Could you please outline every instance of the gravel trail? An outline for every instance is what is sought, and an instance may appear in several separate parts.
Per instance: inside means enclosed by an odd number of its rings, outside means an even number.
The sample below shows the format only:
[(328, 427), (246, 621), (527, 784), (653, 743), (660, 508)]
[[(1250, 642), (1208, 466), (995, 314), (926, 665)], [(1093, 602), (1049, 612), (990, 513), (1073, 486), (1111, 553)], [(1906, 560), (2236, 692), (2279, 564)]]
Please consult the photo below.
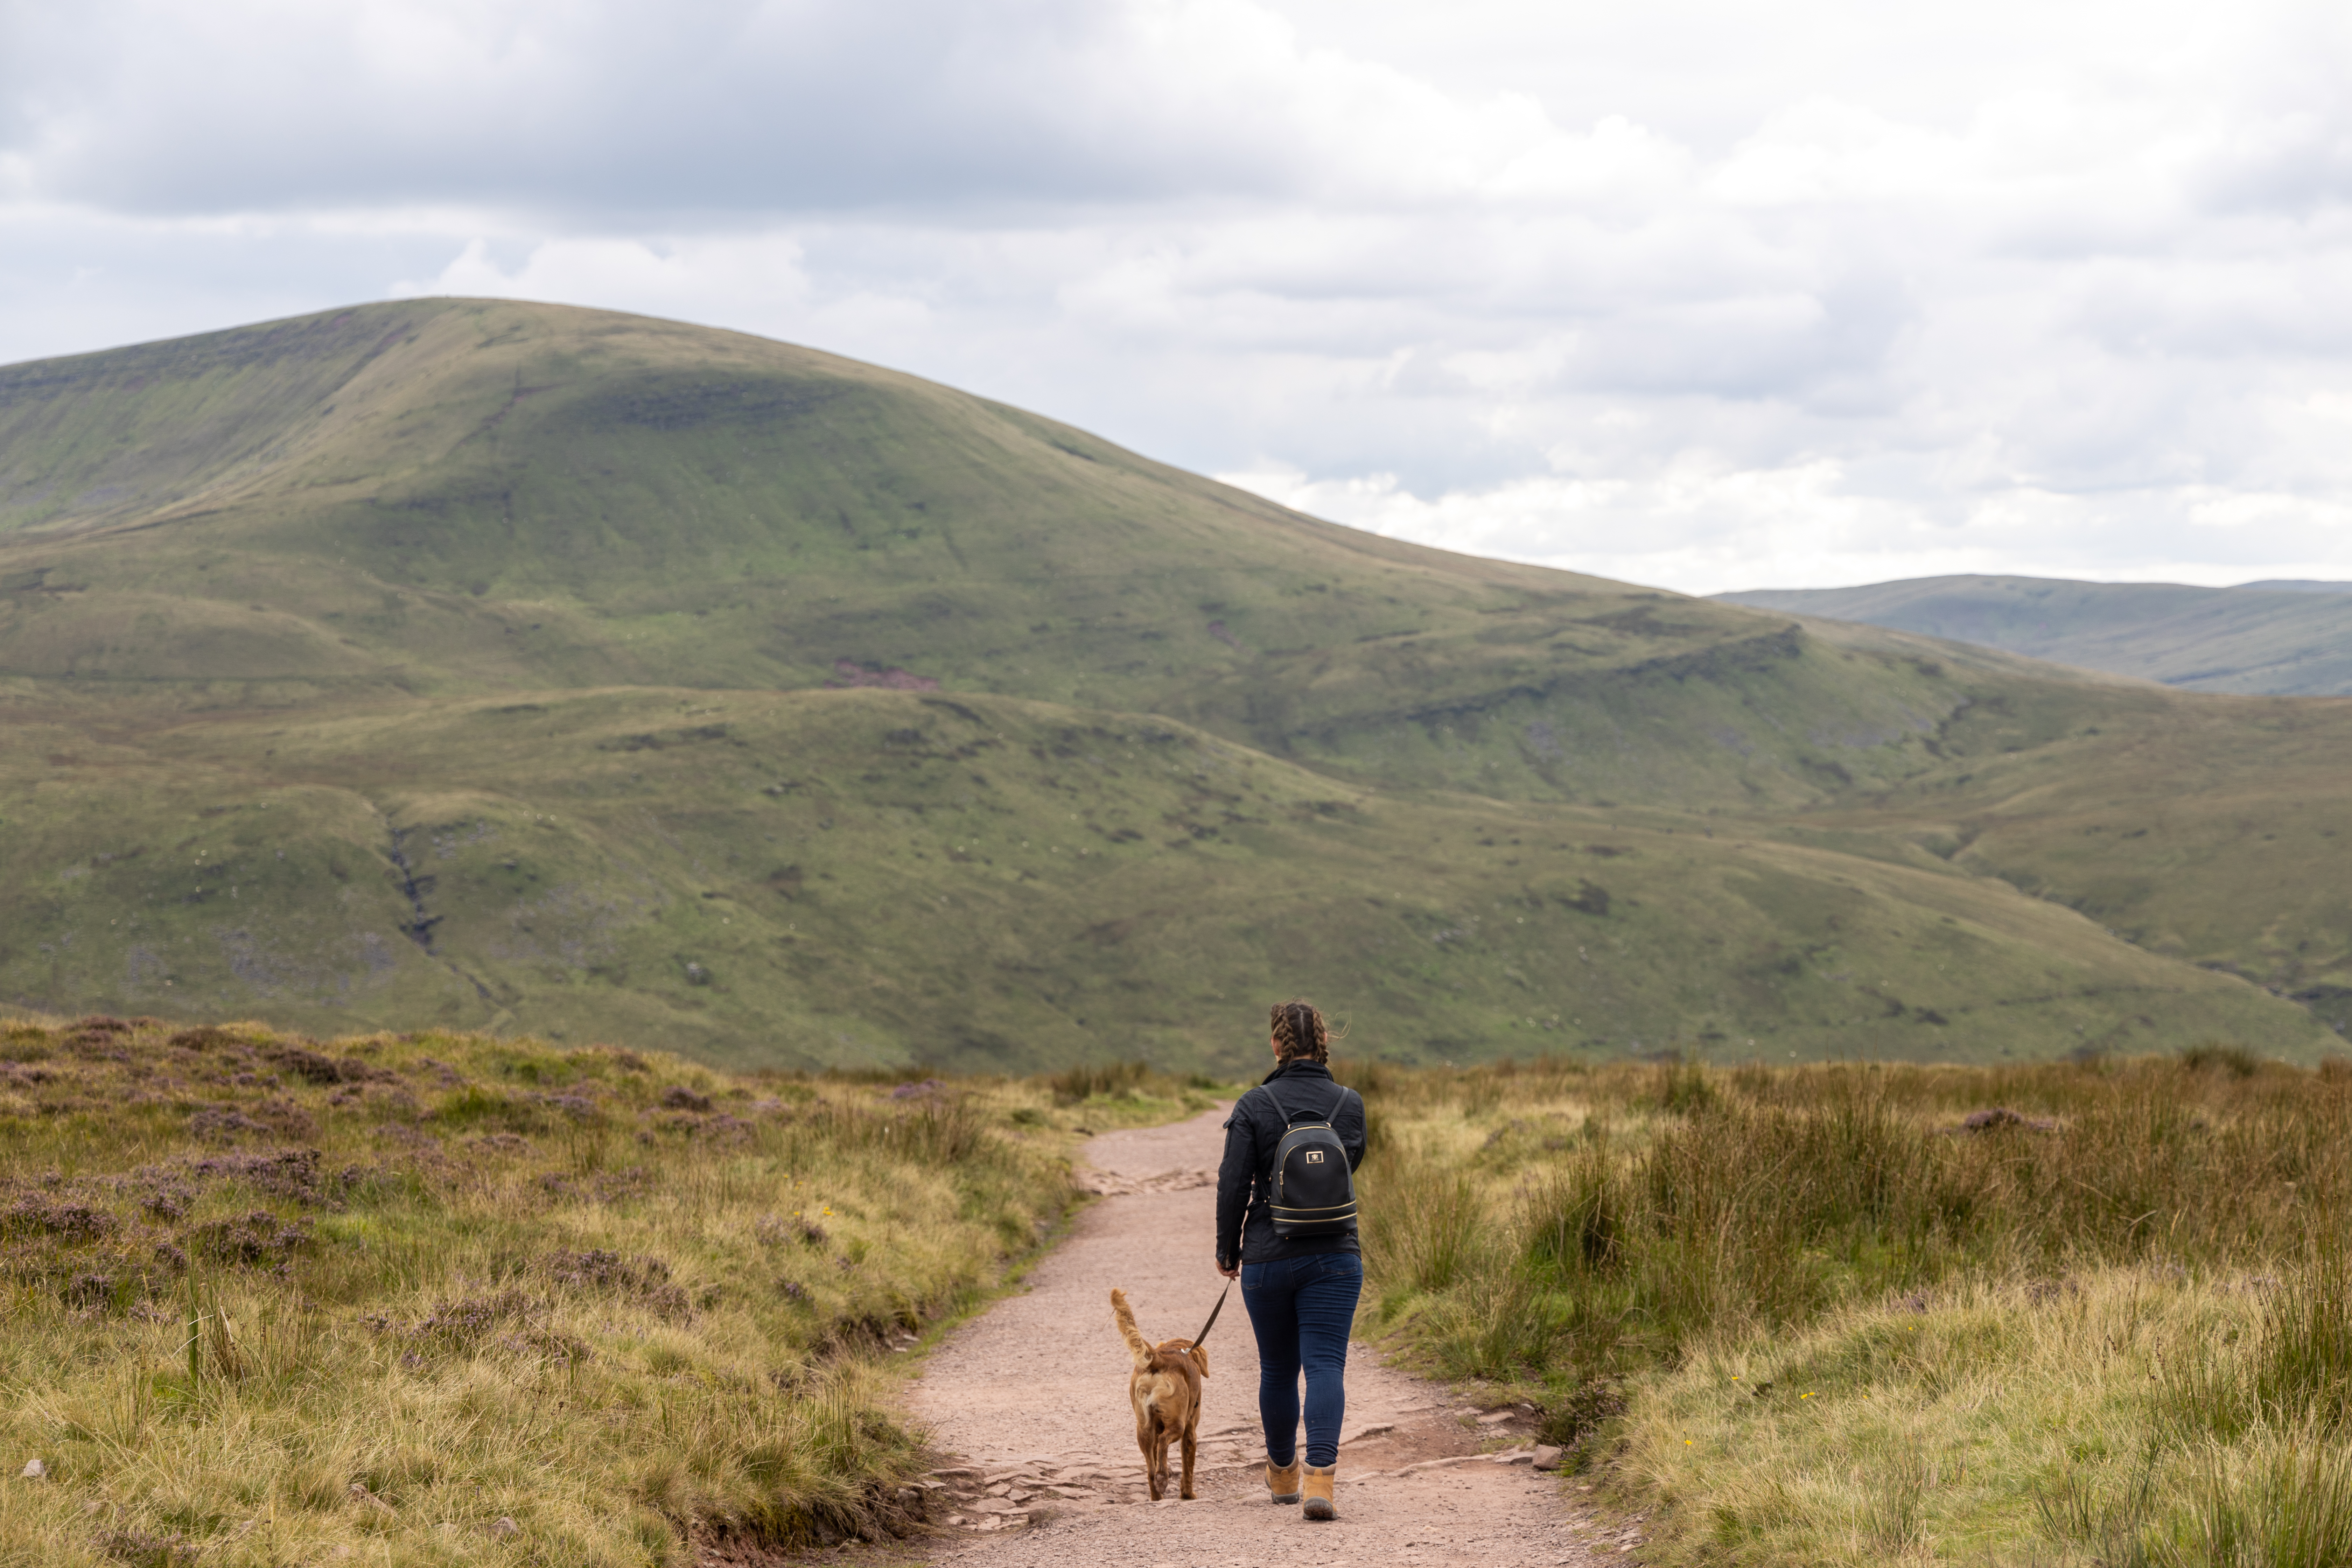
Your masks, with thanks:
[(1580, 1507), (1578, 1488), (1532, 1469), (1526, 1411), (1476, 1412), (1358, 1346), (1351, 1353), (1339, 1476), (1339, 1519), (1319, 1524), (1266, 1500), (1255, 1405), (1257, 1359), (1237, 1286), (1207, 1342), (1209, 1363), (1195, 1501), (1147, 1501), (1125, 1389), (1130, 1361), (1111, 1321), (1108, 1289), (1125, 1288), (1147, 1338), (1195, 1335), (1223, 1286), (1213, 1267), (1214, 1169), (1223, 1147), (1223, 1107), (1182, 1124), (1098, 1135), (1083, 1147), (1091, 1185), (1108, 1194), (1036, 1269), (1027, 1292), (1005, 1299), (938, 1349), (911, 1393), (913, 1407), (953, 1460), (937, 1475), (929, 1512), (948, 1531), (915, 1552), (918, 1560), (965, 1568), (1230, 1568), (1380, 1563), (1491, 1568), (1609, 1563), (1629, 1543)]

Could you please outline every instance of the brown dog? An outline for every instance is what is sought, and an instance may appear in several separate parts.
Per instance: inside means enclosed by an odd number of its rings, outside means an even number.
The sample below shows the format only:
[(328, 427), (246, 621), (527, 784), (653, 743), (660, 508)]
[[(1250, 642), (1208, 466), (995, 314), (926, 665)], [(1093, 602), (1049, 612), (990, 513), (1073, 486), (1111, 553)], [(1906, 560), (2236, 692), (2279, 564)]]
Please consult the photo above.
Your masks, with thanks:
[(1150, 1500), (1160, 1500), (1168, 1485), (1170, 1440), (1181, 1436), (1182, 1464), (1181, 1498), (1194, 1499), (1193, 1475), (1203, 1380), (1207, 1374), (1205, 1350), (1181, 1337), (1152, 1345), (1140, 1334), (1122, 1289), (1109, 1292), (1116, 1321), (1134, 1357), (1129, 1392), (1137, 1420), (1137, 1439), (1145, 1465)]

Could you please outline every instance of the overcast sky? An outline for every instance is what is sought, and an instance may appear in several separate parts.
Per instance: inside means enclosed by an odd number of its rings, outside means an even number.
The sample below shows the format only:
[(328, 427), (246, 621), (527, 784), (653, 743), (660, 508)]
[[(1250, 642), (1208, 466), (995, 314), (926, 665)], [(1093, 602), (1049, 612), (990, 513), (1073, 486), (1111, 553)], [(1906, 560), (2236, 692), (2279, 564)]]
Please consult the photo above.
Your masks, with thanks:
[(1690, 591), (1855, 583), (1958, 571), (2217, 583), (2352, 574), (2352, 5), (2242, 0), (0, 0), (0, 362), (69, 353), (396, 295), (499, 294), (634, 310), (747, 330), (879, 362), (1030, 407), (1333, 519), (1412, 539)]

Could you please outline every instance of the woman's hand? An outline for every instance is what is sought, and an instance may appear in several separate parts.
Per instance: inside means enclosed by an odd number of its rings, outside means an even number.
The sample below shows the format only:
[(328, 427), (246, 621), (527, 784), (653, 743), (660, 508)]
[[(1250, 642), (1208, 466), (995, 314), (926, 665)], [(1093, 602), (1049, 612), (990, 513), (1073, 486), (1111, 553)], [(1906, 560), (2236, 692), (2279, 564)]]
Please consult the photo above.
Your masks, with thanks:
[(1238, 1262), (1229, 1267), (1221, 1262), (1217, 1266), (1217, 1272), (1227, 1279), (1237, 1279), (1240, 1270)]

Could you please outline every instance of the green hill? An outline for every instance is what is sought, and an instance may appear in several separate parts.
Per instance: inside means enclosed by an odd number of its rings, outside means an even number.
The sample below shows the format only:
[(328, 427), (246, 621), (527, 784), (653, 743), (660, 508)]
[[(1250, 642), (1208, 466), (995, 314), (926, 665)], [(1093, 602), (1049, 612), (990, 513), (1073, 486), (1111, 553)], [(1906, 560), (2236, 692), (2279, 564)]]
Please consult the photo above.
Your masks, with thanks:
[(2157, 584), (2106, 584), (2017, 577), (1953, 575), (1828, 590), (1761, 590), (1717, 595), (1719, 602), (1849, 621), (1985, 646), (2038, 659), (2157, 681), (2187, 690), (2284, 695), (2352, 695), (2352, 595), (2336, 583), (2269, 582), (2221, 589)]
[(1488, 794), (1586, 799), (1630, 794), (1744, 805), (1821, 801), (1851, 776), (1885, 772), (1885, 740), (1931, 730), (1966, 691), (1895, 659), (1861, 669), (1816, 650), (1777, 618), (1587, 577), (1454, 555), (1323, 523), (1019, 411), (853, 362), (745, 336), (599, 312), (503, 302), (435, 300), (384, 305), (0, 372), (0, 673), (174, 689), (268, 690), (272, 700), (634, 685), (759, 690), (887, 680), (1167, 717), (1370, 783), (1468, 787)]
[[(2300, 757), (2298, 820), (2316, 834), (2347, 818), (2335, 709), (2182, 696), (1895, 633), (1811, 621), (1405, 545), (1319, 522), (1019, 411), (866, 365), (736, 334), (552, 306), (408, 301), (0, 371), (0, 861), (13, 897), (0, 936), (0, 998), (28, 1007), (258, 1016), (298, 1028), (486, 1027), (669, 1047), (739, 1065), (927, 1060), (981, 1069), (1132, 1056), (1229, 1070), (1249, 1063), (1266, 998), (1305, 988), (1357, 1019), (1359, 1050), (1410, 1062), (1570, 1049), (1988, 1058), (2231, 1037), (2308, 1058), (2336, 1036), (2283, 992), (2352, 985), (2331, 871), (2300, 839), (2251, 843), (2212, 757), (2261, 784), (2269, 760)], [(2117, 821), (2169, 813), (2159, 840), (2081, 832), (2082, 791), (2115, 790), (2118, 755), (2145, 775)]]

